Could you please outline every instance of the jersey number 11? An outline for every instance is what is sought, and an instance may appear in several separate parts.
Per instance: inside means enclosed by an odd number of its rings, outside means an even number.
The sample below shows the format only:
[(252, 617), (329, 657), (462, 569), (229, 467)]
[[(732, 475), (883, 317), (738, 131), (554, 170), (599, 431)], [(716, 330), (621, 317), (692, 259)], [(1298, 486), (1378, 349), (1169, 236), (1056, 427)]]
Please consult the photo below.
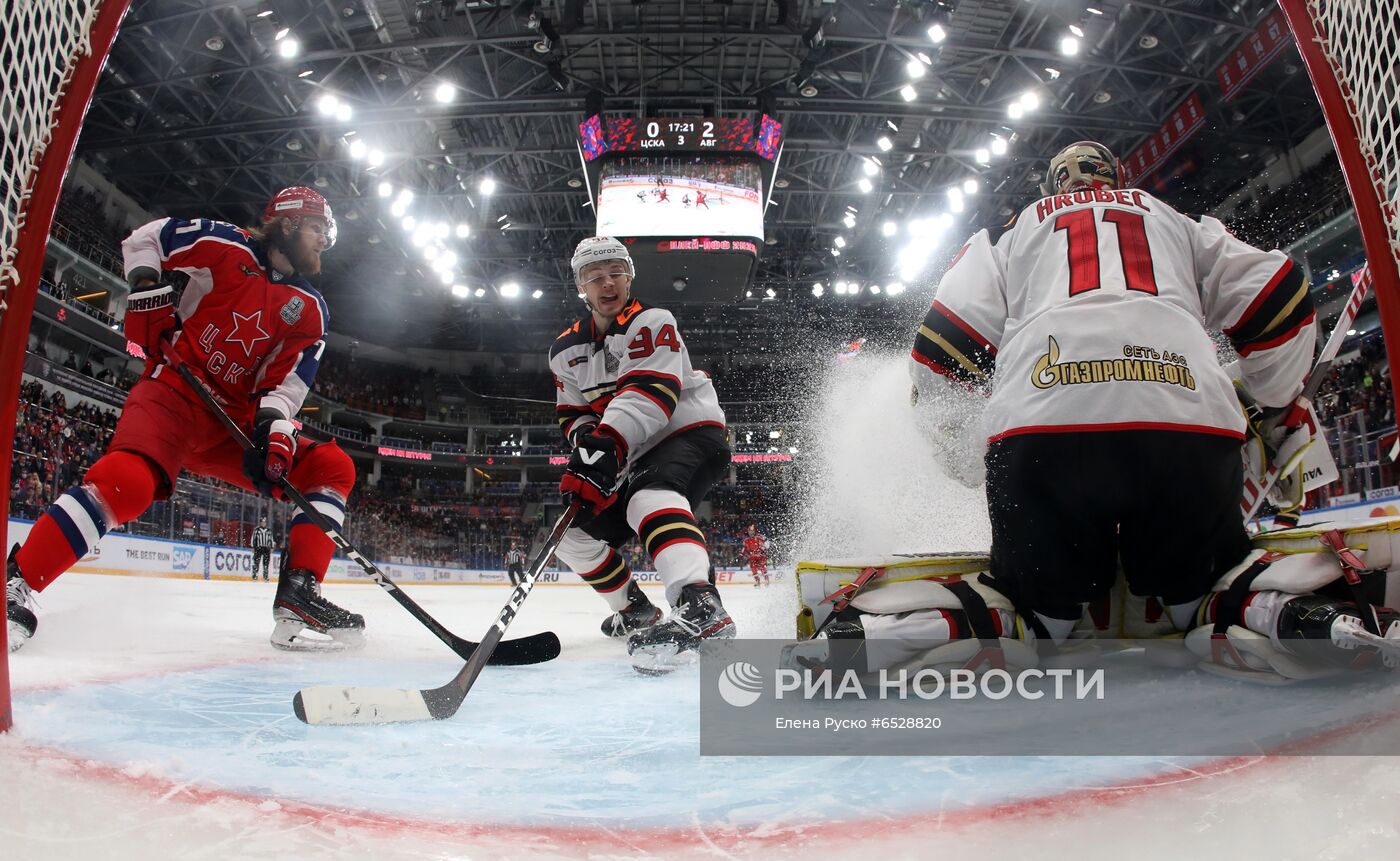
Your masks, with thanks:
[(1127, 289), (1154, 295), (1158, 294), (1153, 266), (1142, 214), (1119, 209), (1086, 209), (1061, 214), (1054, 221), (1054, 230), (1066, 232), (1068, 243), (1068, 260), (1070, 272), (1069, 293), (1071, 297), (1101, 288), (1099, 248), (1095, 215), (1101, 210), (1104, 222), (1115, 224), (1120, 256)]

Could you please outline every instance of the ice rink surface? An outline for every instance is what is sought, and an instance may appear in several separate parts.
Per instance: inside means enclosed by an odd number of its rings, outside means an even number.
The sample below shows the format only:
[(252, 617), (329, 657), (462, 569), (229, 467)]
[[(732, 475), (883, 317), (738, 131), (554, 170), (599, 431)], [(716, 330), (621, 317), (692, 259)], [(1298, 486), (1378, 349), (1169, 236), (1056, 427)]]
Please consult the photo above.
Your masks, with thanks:
[[(457, 715), (449, 721), (388, 727), (306, 727), (291, 715), (290, 696), (301, 687), (323, 684), (437, 687), (455, 674), (460, 661), (373, 585), (330, 585), (327, 596), (368, 619), (367, 648), (352, 654), (287, 654), (267, 645), (273, 584), (67, 574), (41, 596), (39, 635), (11, 659), (17, 726), (0, 744), (0, 859), (227, 859), (863, 858), (1024, 857), (1055, 859), (1333, 859), (1400, 857), (1400, 761), (1386, 756), (1327, 756), (1333, 733), (1294, 746), (1295, 755), (1184, 759), (1157, 757), (699, 757), (698, 675), (646, 678), (633, 673), (620, 644), (598, 634), (604, 604), (584, 587), (542, 586), (530, 597), (509, 633), (555, 630), (564, 643), (561, 659), (533, 667), (487, 669)], [(836, 416), (821, 438), (802, 441), (826, 468), (805, 472), (801, 508), (806, 519), (791, 537), (803, 557), (986, 548), (981, 496), (942, 477), (910, 423), (893, 420), (907, 406), (908, 380), (897, 357), (841, 369), (814, 408)], [(506, 597), (506, 586), (409, 586), (415, 599), (458, 635), (479, 640)], [(797, 597), (790, 579), (761, 590), (739, 584), (722, 590), (743, 637), (791, 637)], [(1367, 726), (1378, 750), (1398, 750), (1399, 718)], [(1173, 704), (1168, 695), (1144, 696), (1143, 713), (1170, 724)]]
[[(459, 662), (373, 586), (331, 586), (333, 598), (368, 616), (370, 643), (357, 654), (288, 655), (267, 646), (273, 584), (146, 579), (73, 574), (44, 594), (40, 634), (12, 659), (17, 727), (0, 745), (5, 787), (0, 822), (5, 858), (794, 858), (799, 856), (921, 858), (1032, 845), (1038, 858), (1295, 858), (1392, 857), (1400, 843), (1400, 772), (1393, 758), (1300, 756), (1181, 760), (1150, 757), (791, 757), (701, 758), (698, 754), (698, 680), (693, 673), (646, 679), (632, 672), (619, 645), (596, 633), (602, 602), (582, 588), (542, 587), (531, 596), (512, 633), (554, 629), (565, 642), (562, 658), (536, 667), (488, 669), (456, 717), (440, 723), (358, 728), (306, 727), (292, 716), (289, 698), (300, 686), (325, 683), (436, 687), (452, 676)], [(505, 596), (505, 587), (419, 587), (414, 593), (431, 614), (468, 636), (479, 636)], [(728, 586), (724, 596), (745, 635), (782, 636), (790, 627), (794, 596), (786, 582), (764, 590)]]

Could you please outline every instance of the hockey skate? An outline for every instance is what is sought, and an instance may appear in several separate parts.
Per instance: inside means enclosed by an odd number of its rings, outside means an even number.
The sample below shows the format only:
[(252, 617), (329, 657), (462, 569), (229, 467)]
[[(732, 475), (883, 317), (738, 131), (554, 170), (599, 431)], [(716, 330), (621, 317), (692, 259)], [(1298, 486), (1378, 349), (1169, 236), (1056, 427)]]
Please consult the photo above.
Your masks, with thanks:
[(648, 628), (661, 621), (662, 615), (660, 608), (656, 607), (645, 594), (637, 582), (633, 580), (629, 582), (626, 594), (629, 602), (625, 608), (609, 616), (602, 624), (603, 635), (613, 638), (619, 638)]
[(364, 643), (364, 617), (341, 608), (322, 597), (319, 585), (311, 571), (304, 569), (288, 569), (284, 566), (279, 573), (279, 581), (274, 604), (274, 630), (269, 641), (276, 648), (294, 651), (336, 651), (362, 647)]
[(29, 607), (32, 597), (30, 588), (20, 573), (16, 558), (20, 544), (14, 544), (7, 560), (6, 595), (6, 608), (8, 639), (8, 651), (14, 652), (21, 648), (34, 634), (37, 629), (37, 616)]
[(688, 584), (681, 589), (680, 596), (669, 620), (630, 636), (626, 644), (635, 670), (646, 675), (664, 675), (696, 660), (698, 647), (705, 639), (727, 639), (736, 637), (736, 626), (722, 605), (715, 587), (705, 584)]

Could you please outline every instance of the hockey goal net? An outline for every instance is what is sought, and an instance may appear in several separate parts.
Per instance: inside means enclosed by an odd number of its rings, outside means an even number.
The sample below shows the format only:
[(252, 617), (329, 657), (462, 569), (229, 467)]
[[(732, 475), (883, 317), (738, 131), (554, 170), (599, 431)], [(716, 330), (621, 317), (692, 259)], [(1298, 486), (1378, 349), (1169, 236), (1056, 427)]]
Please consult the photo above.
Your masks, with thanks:
[[(0, 444), (0, 486), (4, 491), (5, 520), (0, 521), (0, 547), (8, 554), (8, 511), (15, 418), (20, 380), (32, 313), (57, 197), (100, 72), (130, 0), (0, 0), (0, 123), (5, 129), (0, 144)], [(12, 721), (5, 626), (0, 628), (0, 731), (8, 729)]]
[(1374, 286), (1391, 369), (1400, 368), (1400, 232), (1400, 0), (1279, 0), (1321, 105), (1354, 206)]

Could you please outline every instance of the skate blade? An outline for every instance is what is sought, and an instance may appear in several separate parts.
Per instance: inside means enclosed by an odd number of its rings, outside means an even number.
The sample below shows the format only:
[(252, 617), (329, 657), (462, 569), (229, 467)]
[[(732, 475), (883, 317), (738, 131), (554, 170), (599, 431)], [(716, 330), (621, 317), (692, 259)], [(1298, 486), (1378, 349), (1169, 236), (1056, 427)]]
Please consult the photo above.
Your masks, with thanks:
[(692, 649), (680, 651), (675, 643), (667, 643), (638, 648), (630, 654), (633, 669), (640, 674), (648, 676), (663, 676), (698, 663), (698, 653)]
[(7, 621), (8, 643), (8, 653), (14, 653), (21, 649), (30, 638), (30, 633), (26, 628), (12, 621)]
[(270, 639), (271, 645), (279, 650), (309, 652), (333, 652), (358, 650), (366, 644), (363, 631), (359, 629), (330, 629), (323, 635), (290, 620), (279, 620)]

